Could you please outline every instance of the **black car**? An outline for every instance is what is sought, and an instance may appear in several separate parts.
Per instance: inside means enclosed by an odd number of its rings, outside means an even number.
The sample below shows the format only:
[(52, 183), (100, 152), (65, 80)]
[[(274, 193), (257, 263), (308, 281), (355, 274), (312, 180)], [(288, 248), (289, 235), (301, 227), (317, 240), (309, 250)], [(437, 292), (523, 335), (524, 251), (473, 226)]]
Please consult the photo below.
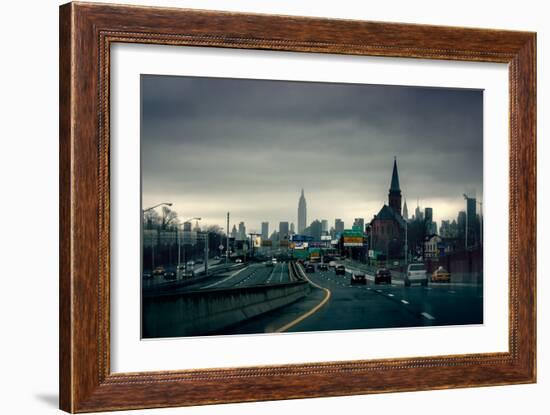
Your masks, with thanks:
[(169, 280), (175, 280), (176, 278), (176, 273), (171, 271), (166, 271), (164, 274), (164, 279)]
[(150, 273), (144, 273), (143, 275), (143, 279), (146, 280), (152, 279), (153, 277), (154, 276)]
[(346, 274), (346, 270), (344, 265), (337, 265), (335, 268), (335, 275), (344, 275)]
[(364, 284), (364, 286), (367, 282), (366, 277), (364, 273), (357, 272), (353, 272), (351, 278), (350, 283), (353, 284)]
[(328, 265), (326, 263), (322, 263), (318, 265), (318, 267), (319, 271), (328, 271)]
[(374, 279), (375, 284), (385, 283), (390, 284), (391, 284), (391, 279), (392, 279), (390, 270), (385, 268), (377, 269)]
[(315, 268), (313, 264), (307, 264), (305, 267), (305, 272), (308, 273), (313, 273), (315, 272)]

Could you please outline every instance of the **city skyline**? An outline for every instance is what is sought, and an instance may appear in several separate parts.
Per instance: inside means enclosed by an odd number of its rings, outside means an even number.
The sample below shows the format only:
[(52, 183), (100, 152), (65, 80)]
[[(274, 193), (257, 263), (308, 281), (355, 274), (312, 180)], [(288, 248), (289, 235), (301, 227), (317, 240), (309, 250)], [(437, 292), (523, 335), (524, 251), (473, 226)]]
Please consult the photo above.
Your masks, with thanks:
[[(214, 224), (225, 227), (225, 213), (230, 210), (233, 223), (245, 222), (250, 231), (260, 232), (261, 222), (268, 221), (272, 230), (280, 222), (298, 223), (297, 204), (302, 186), (306, 191), (308, 226), (315, 219), (326, 219), (332, 227), (336, 218), (341, 218), (348, 228), (358, 216), (370, 221), (387, 198), (388, 172), (395, 155), (399, 160), (403, 198), (412, 201), (420, 200), (421, 208), (432, 207), (435, 221), (452, 220), (466, 207), (462, 194), (475, 188), (478, 198), (482, 195), (482, 92), (477, 90), (364, 85), (155, 76), (142, 76), (142, 102), (143, 206), (147, 207), (163, 201), (170, 201), (180, 217), (201, 216), (203, 225)], [(409, 203), (409, 209), (414, 211), (416, 203)]]

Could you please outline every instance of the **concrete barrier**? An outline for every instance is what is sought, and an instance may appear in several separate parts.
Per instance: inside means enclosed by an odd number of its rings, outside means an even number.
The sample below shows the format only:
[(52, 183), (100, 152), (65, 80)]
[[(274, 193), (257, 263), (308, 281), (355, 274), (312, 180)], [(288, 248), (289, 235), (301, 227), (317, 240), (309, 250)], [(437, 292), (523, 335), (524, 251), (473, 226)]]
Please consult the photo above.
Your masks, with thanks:
[(309, 294), (311, 285), (303, 280), (289, 283), (247, 287), (204, 290), (180, 293), (144, 293), (142, 304), (142, 334), (144, 338), (190, 336), (207, 335), (259, 315), (287, 305)]

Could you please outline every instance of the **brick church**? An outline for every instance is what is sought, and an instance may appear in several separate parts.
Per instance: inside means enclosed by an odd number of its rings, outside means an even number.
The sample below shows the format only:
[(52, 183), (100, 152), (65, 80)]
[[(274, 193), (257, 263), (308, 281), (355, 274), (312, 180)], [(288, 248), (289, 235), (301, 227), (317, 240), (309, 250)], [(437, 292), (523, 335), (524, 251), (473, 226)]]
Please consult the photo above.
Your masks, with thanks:
[(394, 159), (393, 169), (390, 187), (388, 197), (388, 204), (383, 206), (370, 222), (371, 244), (370, 248), (392, 259), (402, 257), (405, 237), (406, 222), (402, 215), (402, 198), (396, 159)]

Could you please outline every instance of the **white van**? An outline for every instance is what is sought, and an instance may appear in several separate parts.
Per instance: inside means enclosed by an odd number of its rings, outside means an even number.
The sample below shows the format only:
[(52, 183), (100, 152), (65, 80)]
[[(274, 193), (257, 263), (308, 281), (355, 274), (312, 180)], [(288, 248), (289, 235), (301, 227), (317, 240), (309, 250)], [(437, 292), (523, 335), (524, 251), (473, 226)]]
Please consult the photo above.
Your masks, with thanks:
[(407, 288), (413, 283), (419, 283), (424, 286), (428, 286), (428, 278), (426, 268), (424, 264), (420, 263), (414, 263), (408, 265), (407, 271), (404, 280), (404, 284)]

